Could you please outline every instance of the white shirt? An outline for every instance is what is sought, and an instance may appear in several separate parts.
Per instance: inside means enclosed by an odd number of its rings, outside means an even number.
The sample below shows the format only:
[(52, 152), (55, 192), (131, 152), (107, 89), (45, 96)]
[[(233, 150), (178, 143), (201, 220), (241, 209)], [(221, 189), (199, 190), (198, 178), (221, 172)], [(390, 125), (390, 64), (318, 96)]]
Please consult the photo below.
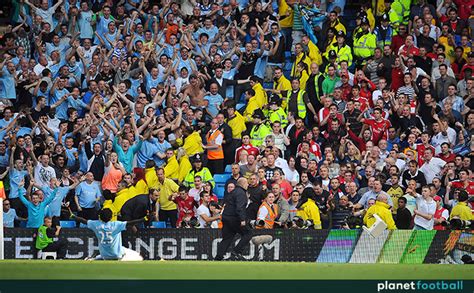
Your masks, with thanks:
[(441, 171), (444, 167), (446, 163), (445, 161), (439, 158), (435, 157), (434, 157), (428, 162), (425, 161), (423, 165), (421, 166), (420, 170), (424, 173), (426, 180), (427, 183), (432, 183), (432, 181)]
[(198, 189), (194, 188), (191, 188), (188, 193), (189, 195), (189, 196), (193, 197), (196, 202), (199, 203), (200, 199), (200, 193), (202, 192), (203, 188)]
[(45, 186), (49, 186), (51, 178), (56, 178), (56, 174), (54, 169), (50, 166), (45, 167), (40, 163), (38, 163), (34, 170), (34, 174), (35, 182), (39, 185), (43, 187)]
[(417, 210), (422, 213), (424, 214), (433, 215), (431, 219), (432, 220), (427, 220), (424, 218), (418, 215), (415, 216), (414, 222), (415, 224), (424, 228), (427, 230), (432, 230), (433, 228), (434, 222), (434, 215), (436, 211), (436, 202), (432, 199), (429, 201), (425, 200), (421, 195), (418, 195), (416, 202), (417, 204)]
[(441, 152), (441, 144), (445, 142), (450, 143), (453, 147), (456, 143), (456, 138), (457, 134), (455, 130), (449, 127), (448, 128), (446, 132), (447, 132), (447, 136), (445, 136), (440, 132), (433, 136), (432, 139), (431, 143), (435, 148), (435, 155), (442, 153)]
[(211, 215), (210, 211), (208, 207), (201, 204), (198, 208), (197, 211), (198, 218), (200, 225), (199, 229), (200, 228), (208, 228), (210, 225), (203, 219), (201, 215), (206, 215), (207, 217), (211, 217)]

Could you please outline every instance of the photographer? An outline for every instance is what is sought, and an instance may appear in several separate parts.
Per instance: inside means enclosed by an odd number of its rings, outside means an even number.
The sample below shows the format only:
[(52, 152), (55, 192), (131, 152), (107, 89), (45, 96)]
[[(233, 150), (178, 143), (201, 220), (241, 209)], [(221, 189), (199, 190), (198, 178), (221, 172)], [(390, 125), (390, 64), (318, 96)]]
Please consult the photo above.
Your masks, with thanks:
[(280, 186), (278, 183), (274, 183), (270, 186), (272, 186), (272, 192), (275, 196), (275, 201), (274, 201), (278, 206), (278, 211), (279, 211), (275, 224), (284, 227), (288, 221), (289, 217), (289, 206), (288, 201), (287, 201), (283, 198)]
[(257, 223), (258, 222), (264, 221), (264, 225), (257, 225), (256, 229), (273, 229), (274, 227), (276, 217), (277, 218), (279, 210), (278, 205), (274, 204), (275, 199), (275, 195), (274, 194), (270, 192), (265, 197), (263, 202), (258, 211), (257, 219)]
[(464, 221), (472, 221), (474, 218), (470, 208), (469, 207), (467, 202), (469, 197), (466, 191), (464, 190), (460, 190), (458, 197), (459, 202), (458, 203), (451, 211), (450, 220), (457, 218)]
[(304, 220), (311, 220), (314, 224), (314, 229), (321, 229), (321, 221), (320, 212), (318, 207), (315, 202), (316, 198), (315, 191), (311, 188), (305, 188), (302, 194), (300, 203), (297, 207), (298, 210), (296, 215), (300, 217)]

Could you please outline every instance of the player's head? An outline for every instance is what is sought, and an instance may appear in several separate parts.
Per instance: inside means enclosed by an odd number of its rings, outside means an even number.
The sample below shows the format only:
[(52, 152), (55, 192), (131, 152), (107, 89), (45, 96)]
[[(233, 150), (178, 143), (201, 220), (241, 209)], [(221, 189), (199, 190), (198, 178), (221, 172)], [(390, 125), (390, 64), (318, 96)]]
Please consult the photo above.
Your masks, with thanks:
[(112, 213), (111, 209), (107, 208), (104, 209), (103, 209), (99, 212), (99, 216), (100, 220), (106, 223), (110, 221), (112, 218), (113, 213)]

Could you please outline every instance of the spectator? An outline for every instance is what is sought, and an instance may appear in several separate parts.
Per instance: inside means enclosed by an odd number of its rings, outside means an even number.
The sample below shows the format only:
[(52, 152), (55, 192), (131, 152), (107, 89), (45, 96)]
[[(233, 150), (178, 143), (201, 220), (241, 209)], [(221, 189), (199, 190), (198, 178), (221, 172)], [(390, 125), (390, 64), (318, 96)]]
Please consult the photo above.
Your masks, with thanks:
[(412, 214), (410, 212), (406, 207), (407, 201), (406, 197), (402, 197), (398, 199), (398, 207), (396, 211), (395, 222), (398, 230), (399, 229), (411, 229), (412, 218)]
[(16, 213), (15, 209), (11, 208), (9, 199), (5, 199), (3, 202), (3, 226), (7, 228), (13, 228), (14, 226), (14, 221), (20, 221), (18, 220), (26, 221), (27, 219), (19, 217)]
[(417, 207), (414, 211), (414, 225), (415, 223), (414, 230), (433, 230), (434, 220), (434, 215), (436, 211), (436, 204), (431, 196), (430, 190), (428, 186), (424, 186), (422, 189), (422, 195), (417, 195)]
[(387, 226), (387, 229), (392, 230), (397, 229), (397, 228), (393, 219), (388, 202), (388, 198), (386, 194), (381, 194), (377, 196), (375, 204), (368, 208), (366, 215), (364, 217), (364, 224), (369, 227), (370, 227), (375, 223), (375, 219), (374, 214), (377, 214)]

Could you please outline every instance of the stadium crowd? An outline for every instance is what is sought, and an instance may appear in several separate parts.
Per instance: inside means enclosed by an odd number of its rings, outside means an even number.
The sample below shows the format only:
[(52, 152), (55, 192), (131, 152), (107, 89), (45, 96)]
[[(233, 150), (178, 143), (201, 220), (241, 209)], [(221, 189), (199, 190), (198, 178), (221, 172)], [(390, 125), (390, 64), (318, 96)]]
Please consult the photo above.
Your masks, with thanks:
[(393, 229), (446, 229), (441, 223), (454, 218), (472, 220), (474, 207), (473, 155), (474, 151), (474, 52), (471, 47), (474, 33), (474, 11), (471, 0), (379, 0), (359, 5), (347, 12), (346, 0), (161, 0), (82, 1), (74, 0), (12, 0), (12, 24), (1, 38), (0, 88), (0, 173), (5, 227), (14, 227), (26, 222), (26, 227), (39, 228), (46, 216), (53, 218), (53, 227), (70, 218), (66, 208), (85, 219), (97, 219), (100, 209), (112, 209), (113, 219), (132, 220), (148, 215), (173, 227), (218, 227), (226, 194), (242, 189), (248, 194), (246, 217), (255, 228), (350, 228), (372, 224), (376, 213)]

